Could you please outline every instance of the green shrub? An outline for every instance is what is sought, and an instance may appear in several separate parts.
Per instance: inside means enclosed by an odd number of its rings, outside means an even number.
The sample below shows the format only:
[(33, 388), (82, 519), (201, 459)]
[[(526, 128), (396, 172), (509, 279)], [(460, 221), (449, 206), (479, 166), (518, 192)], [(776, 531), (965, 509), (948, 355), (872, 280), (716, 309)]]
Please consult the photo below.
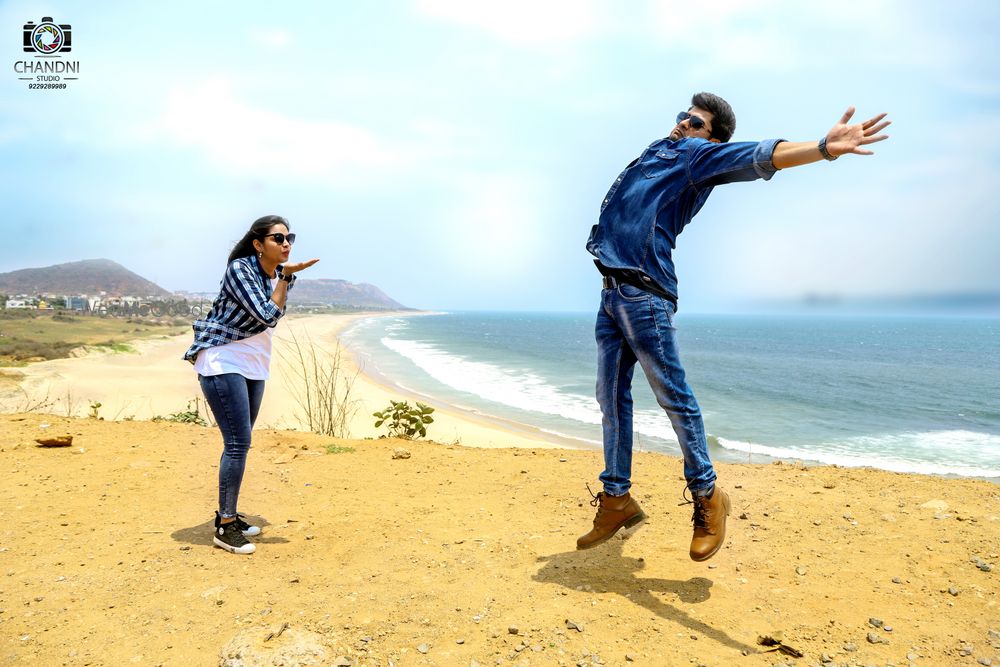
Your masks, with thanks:
[(432, 415), (434, 409), (417, 401), (416, 407), (411, 406), (405, 401), (390, 401), (390, 406), (381, 412), (374, 412), (373, 416), (377, 418), (374, 426), (379, 429), (385, 422), (389, 431), (389, 437), (397, 437), (407, 439), (426, 436), (426, 425), (434, 422)]
[[(153, 417), (151, 421), (167, 421), (181, 423), (191, 423), (203, 426), (208, 426), (206, 419), (201, 416), (199, 410), (200, 401), (197, 397), (187, 403), (187, 410), (174, 413), (166, 417), (158, 415)], [(192, 410), (192, 404), (194, 404), (194, 408)]]

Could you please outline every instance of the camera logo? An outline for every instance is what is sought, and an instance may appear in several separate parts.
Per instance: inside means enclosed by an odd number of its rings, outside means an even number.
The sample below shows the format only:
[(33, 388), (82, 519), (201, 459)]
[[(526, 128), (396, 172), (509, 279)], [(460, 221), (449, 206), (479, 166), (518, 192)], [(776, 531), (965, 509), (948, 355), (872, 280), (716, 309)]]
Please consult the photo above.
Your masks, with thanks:
[(72, 41), (71, 25), (67, 24), (55, 24), (51, 17), (43, 17), (38, 25), (30, 21), (23, 25), (23, 51), (28, 52), (34, 52), (44, 55), (52, 55), (71, 51)]

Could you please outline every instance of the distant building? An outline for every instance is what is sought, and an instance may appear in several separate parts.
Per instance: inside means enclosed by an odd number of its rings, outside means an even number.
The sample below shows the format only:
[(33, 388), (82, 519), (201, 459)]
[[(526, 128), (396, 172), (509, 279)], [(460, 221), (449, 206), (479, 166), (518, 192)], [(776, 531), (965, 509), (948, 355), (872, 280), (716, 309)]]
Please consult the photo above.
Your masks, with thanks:
[(6, 309), (33, 309), (34, 305), (24, 299), (11, 299), (6, 302)]
[(89, 309), (88, 307), (87, 298), (84, 296), (66, 296), (64, 299), (66, 309), (81, 312), (85, 312)]

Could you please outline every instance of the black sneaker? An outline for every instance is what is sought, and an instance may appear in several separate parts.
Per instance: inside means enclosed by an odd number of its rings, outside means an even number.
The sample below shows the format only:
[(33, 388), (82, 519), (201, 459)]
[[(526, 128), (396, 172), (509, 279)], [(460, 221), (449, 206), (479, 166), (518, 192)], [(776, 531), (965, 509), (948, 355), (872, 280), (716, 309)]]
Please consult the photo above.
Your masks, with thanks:
[(261, 532), (261, 528), (257, 526), (251, 525), (244, 521), (243, 515), (237, 514), (235, 522), (240, 529), (244, 536), (249, 537), (258, 536)]
[(215, 521), (215, 525), (213, 541), (215, 545), (228, 551), (235, 554), (250, 554), (254, 553), (256, 548), (254, 544), (248, 542), (246, 538), (235, 521), (224, 524), (222, 524), (217, 514)]

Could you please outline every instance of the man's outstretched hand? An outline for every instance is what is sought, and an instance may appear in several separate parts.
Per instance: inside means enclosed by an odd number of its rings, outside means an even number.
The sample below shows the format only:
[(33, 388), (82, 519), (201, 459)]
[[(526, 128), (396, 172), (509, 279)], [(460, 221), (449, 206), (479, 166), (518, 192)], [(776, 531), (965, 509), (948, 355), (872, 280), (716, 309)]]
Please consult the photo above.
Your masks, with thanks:
[(887, 139), (888, 135), (879, 133), (892, 123), (888, 120), (884, 120), (887, 114), (882, 113), (864, 122), (852, 125), (848, 124), (855, 112), (855, 107), (851, 106), (845, 112), (839, 121), (826, 135), (827, 140), (826, 147), (830, 154), (837, 156), (850, 153), (861, 155), (872, 155), (873, 151), (863, 148), (864, 146)]

